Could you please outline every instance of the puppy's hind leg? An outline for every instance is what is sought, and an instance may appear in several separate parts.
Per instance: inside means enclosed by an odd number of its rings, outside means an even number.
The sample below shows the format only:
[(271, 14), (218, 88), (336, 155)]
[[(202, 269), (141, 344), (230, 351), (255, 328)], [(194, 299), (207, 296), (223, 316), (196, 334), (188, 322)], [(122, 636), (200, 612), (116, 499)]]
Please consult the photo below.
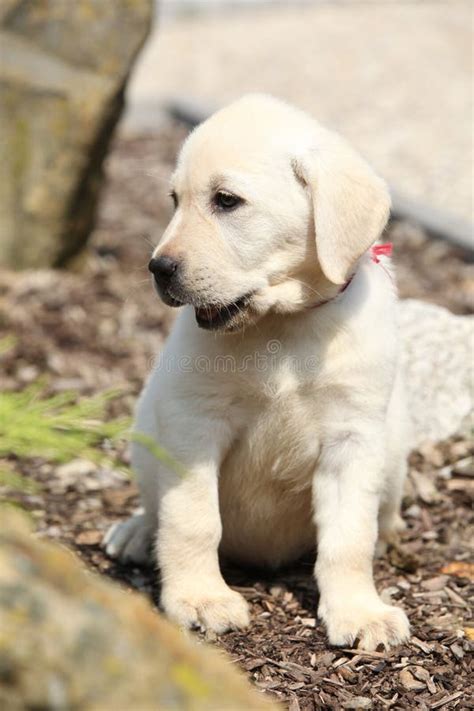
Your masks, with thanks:
[(116, 559), (125, 564), (145, 565), (151, 562), (151, 555), (150, 551), (151, 545), (152, 532), (147, 528), (145, 515), (140, 510), (131, 517), (122, 522), (115, 523), (108, 530), (101, 544), (110, 558)]
[(375, 556), (378, 557), (385, 555), (388, 545), (396, 543), (400, 532), (406, 528), (406, 524), (401, 515), (401, 504), (403, 493), (403, 486), (406, 475), (407, 465), (404, 459), (393, 472), (388, 484), (380, 505), (378, 516), (378, 538), (375, 550)]
[(376, 557), (384, 555), (389, 544), (395, 544), (399, 537), (399, 533), (407, 527), (401, 516), (401, 507), (404, 485), (407, 474), (410, 437), (411, 433), (409, 421), (402, 395), (398, 394), (395, 413), (393, 413), (393, 403), (391, 403), (392, 411), (390, 432), (384, 477), (385, 485), (382, 493), (378, 515), (378, 539), (375, 552)]
[(413, 441), (412, 426), (406, 403), (404, 384), (401, 371), (398, 371), (387, 414), (387, 447), (384, 471), (384, 487), (381, 497), (378, 515), (378, 538), (375, 553), (378, 557), (385, 554), (388, 544), (396, 544), (400, 532), (405, 529), (406, 525), (401, 516), (401, 505), (405, 480), (408, 468), (408, 457)]

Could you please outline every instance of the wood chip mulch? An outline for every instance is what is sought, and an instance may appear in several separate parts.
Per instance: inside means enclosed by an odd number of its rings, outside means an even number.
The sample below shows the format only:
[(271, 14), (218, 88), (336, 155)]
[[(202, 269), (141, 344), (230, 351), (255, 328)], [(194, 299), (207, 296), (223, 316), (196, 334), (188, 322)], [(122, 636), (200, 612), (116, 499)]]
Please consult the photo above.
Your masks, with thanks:
[[(474, 470), (472, 441), (456, 437), (442, 443), (428, 443), (412, 454), (404, 504), (404, 517), (408, 525), (397, 546), (390, 549), (388, 556), (375, 562), (376, 584), (384, 599), (405, 607), (412, 626), (411, 641), (389, 653), (330, 648), (317, 617), (317, 592), (312, 576), (312, 558), (270, 576), (263, 571), (241, 570), (224, 563), (225, 578), (246, 597), (251, 607), (252, 623), (248, 630), (219, 636), (196, 635), (223, 649), (259, 690), (281, 701), (289, 711), (310, 711), (318, 709), (473, 709), (474, 701), (472, 654), (474, 635), (474, 518), (473, 514)], [(119, 385), (125, 390), (113, 407), (114, 416), (129, 413), (154, 354), (169, 329), (172, 316), (152, 295), (145, 267), (152, 242), (168, 220), (169, 212), (165, 186), (183, 130), (172, 125), (164, 127), (160, 135), (118, 141), (107, 165), (108, 180), (98, 224), (87, 258), (71, 272), (0, 273), (0, 337), (15, 332), (17, 343), (1, 357), (0, 388), (19, 389), (40, 377), (47, 377), (47, 388), (54, 393), (73, 388), (83, 395)], [(126, 475), (79, 461), (58, 467), (41, 460), (16, 461), (16, 470), (41, 484), (35, 494), (8, 493), (31, 511), (42, 535), (64, 542), (81, 556), (87, 565), (158, 600), (160, 583), (152, 570), (124, 567), (105, 558), (98, 543), (111, 522), (124, 517), (137, 506), (136, 488)], [(472, 300), (472, 267), (457, 250), (431, 240), (411, 226), (399, 224), (391, 227), (402, 294), (441, 303), (457, 313), (469, 313)], [(118, 454), (126, 462), (126, 450)]]

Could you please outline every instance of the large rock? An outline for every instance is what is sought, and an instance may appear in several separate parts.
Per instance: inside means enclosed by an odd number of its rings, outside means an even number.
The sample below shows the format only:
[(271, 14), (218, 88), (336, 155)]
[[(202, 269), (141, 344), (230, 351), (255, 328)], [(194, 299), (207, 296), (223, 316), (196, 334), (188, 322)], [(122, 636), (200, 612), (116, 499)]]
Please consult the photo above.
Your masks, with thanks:
[(456, 316), (444, 308), (420, 301), (408, 299), (400, 303), (399, 316), (407, 390), (414, 431), (414, 447), (426, 440), (438, 441), (457, 433), (468, 434), (472, 427), (474, 375), (474, 316)]
[(155, 612), (141, 595), (124, 591), (118, 586), (85, 571), (73, 555), (55, 544), (40, 542), (29, 532), (22, 515), (0, 508), (0, 708), (15, 711), (26, 709), (42, 709), (100, 711), (107, 709), (136, 709), (140, 711), (181, 710), (204, 711), (277, 710), (276, 706), (252, 689), (223, 655), (193, 642)]
[(62, 264), (82, 247), (92, 227), (101, 179), (102, 163), (115, 125), (122, 111), (124, 89), (132, 64), (150, 29), (152, 14), (152, 0), (12, 0), (0, 0), (0, 133), (1, 137), (0, 182), (0, 265), (19, 268)]

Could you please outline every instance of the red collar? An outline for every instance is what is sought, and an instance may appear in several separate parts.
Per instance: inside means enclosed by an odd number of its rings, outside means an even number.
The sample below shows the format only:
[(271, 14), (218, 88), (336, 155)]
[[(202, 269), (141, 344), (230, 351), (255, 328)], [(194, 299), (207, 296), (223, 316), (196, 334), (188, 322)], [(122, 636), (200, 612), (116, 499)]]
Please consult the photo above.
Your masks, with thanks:
[(370, 254), (372, 261), (378, 264), (380, 261), (378, 257), (381, 256), (391, 257), (393, 250), (393, 243), (389, 242), (388, 243), (377, 245), (372, 246), (370, 250)]
[[(388, 243), (372, 246), (369, 252), (371, 259), (375, 264), (381, 264), (379, 256), (391, 257), (393, 250), (393, 243), (389, 242)], [(351, 283), (355, 275), (354, 273), (345, 284), (344, 284), (336, 295), (330, 298), (316, 304), (308, 308), (316, 308), (324, 305), (336, 298), (346, 290)]]

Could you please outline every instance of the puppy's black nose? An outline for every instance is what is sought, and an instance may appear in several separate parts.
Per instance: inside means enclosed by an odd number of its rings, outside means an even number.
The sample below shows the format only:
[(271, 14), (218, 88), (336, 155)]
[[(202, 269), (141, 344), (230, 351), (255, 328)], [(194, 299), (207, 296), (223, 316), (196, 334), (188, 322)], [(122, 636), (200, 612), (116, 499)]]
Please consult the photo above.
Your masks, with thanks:
[(178, 262), (171, 257), (164, 255), (157, 258), (152, 258), (149, 263), (148, 268), (158, 282), (168, 281), (176, 271), (178, 267)]

